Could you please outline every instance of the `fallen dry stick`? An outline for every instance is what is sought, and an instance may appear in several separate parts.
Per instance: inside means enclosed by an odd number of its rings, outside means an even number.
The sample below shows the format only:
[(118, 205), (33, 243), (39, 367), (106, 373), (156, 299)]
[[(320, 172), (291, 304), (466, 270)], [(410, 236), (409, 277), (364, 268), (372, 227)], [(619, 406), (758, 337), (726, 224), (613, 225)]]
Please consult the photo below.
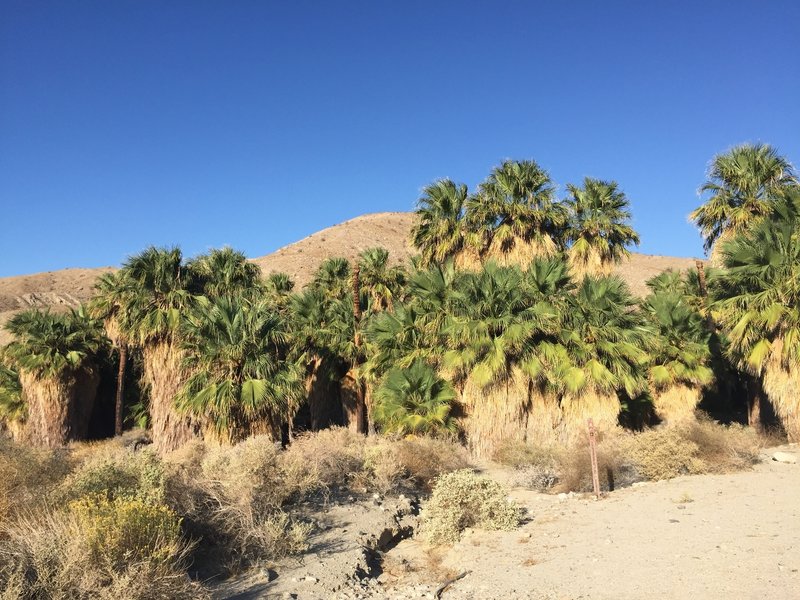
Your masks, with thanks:
[(441, 596), (446, 589), (452, 584), (457, 581), (463, 578), (472, 571), (467, 570), (456, 576), (448, 580), (439, 587), (436, 591), (434, 595), (437, 600), (441, 598)]

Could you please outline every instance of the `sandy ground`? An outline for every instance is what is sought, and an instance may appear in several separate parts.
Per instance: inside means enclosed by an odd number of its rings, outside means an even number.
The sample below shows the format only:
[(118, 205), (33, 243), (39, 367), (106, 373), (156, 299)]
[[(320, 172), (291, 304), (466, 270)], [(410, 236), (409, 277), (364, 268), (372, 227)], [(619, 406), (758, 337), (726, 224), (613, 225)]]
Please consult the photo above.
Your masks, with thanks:
[[(444, 581), (465, 571), (467, 575), (451, 584), (440, 596), (447, 600), (481, 600), (527, 598), (538, 600), (617, 599), (800, 599), (800, 465), (772, 462), (772, 448), (753, 470), (729, 475), (690, 476), (618, 490), (597, 501), (589, 496), (554, 496), (516, 488), (510, 494), (528, 510), (528, 521), (513, 532), (470, 531), (453, 547), (434, 550), (417, 538), (405, 539), (388, 551), (376, 553), (380, 564), (369, 573), (354, 577), (347, 570), (348, 561), (337, 562), (336, 551), (329, 552), (318, 543), (301, 563), (276, 565), (275, 570), (219, 589), (216, 597), (242, 600), (265, 598), (328, 599), (382, 598), (393, 599), (432, 598)], [(351, 510), (340, 507), (328, 515), (327, 528), (322, 535), (327, 544), (334, 538), (346, 553), (366, 546), (348, 541), (348, 527), (360, 530), (370, 527), (370, 512), (362, 505)], [(800, 459), (800, 447), (783, 447)]]

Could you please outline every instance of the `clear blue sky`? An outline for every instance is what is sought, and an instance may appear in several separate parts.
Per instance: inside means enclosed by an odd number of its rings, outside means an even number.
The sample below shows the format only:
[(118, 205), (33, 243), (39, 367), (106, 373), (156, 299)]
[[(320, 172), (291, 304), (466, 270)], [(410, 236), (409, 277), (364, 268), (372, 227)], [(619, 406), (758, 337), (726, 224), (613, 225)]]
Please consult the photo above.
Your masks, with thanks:
[(701, 240), (687, 219), (711, 156), (744, 141), (768, 141), (795, 162), (800, 162), (800, 2), (794, 1), (611, 2), (259, 1), (72, 1), (0, 0), (0, 276), (71, 267), (116, 264), (149, 244), (180, 245), (188, 256), (226, 243), (257, 257), (320, 229), (367, 212), (412, 210), (422, 185), (445, 175), (474, 187), (502, 158), (534, 159), (548, 169), (560, 188), (587, 175), (617, 180), (630, 199), (643, 253), (701, 256)]

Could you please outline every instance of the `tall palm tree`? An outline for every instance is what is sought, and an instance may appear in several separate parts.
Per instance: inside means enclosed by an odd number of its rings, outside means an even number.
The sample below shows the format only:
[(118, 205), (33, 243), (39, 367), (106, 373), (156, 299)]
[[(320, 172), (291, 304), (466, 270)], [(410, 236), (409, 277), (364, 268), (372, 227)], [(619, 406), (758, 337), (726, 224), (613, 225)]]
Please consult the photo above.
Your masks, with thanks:
[(435, 434), (455, 431), (456, 425), (450, 414), (457, 395), (453, 387), (438, 375), (434, 369), (421, 360), (416, 360), (407, 368), (394, 368), (389, 371), (376, 392), (375, 418), (384, 433), (417, 434)]
[(192, 272), (193, 279), (197, 287), (196, 293), (210, 297), (229, 296), (243, 293), (258, 292), (261, 284), (261, 270), (255, 263), (249, 262), (244, 254), (229, 247), (225, 247), (221, 249), (212, 249), (207, 253), (194, 258), (187, 263), (187, 269)]
[(421, 267), (444, 262), (460, 255), (464, 249), (464, 240), (465, 232), (463, 228), (464, 210), (468, 195), (467, 186), (463, 184), (458, 184), (449, 179), (442, 179), (425, 187), (421, 196), (417, 203), (416, 219), (411, 231), (411, 241), (421, 254)]
[(702, 314), (687, 303), (678, 286), (671, 290), (661, 291), (649, 295), (643, 305), (645, 315), (653, 330), (651, 340), (651, 353), (652, 361), (649, 371), (650, 390), (656, 414), (670, 425), (693, 419), (695, 409), (700, 401), (703, 388), (712, 382), (714, 374), (710, 366), (712, 355), (710, 344), (711, 333)]
[(72, 439), (85, 439), (99, 381), (96, 360), (106, 341), (98, 321), (91, 320), (82, 309), (61, 313), (31, 309), (17, 314), (6, 324), (6, 328), (15, 338), (6, 348), (5, 355), (18, 373), (22, 392), (27, 403), (28, 413), (26, 436), (34, 443), (51, 448), (61, 446)]
[(742, 368), (754, 375), (762, 377), (763, 387), (781, 420), (791, 441), (800, 441), (800, 192), (792, 190), (775, 207), (772, 214), (741, 234), (724, 243), (720, 250), (724, 268), (711, 280), (716, 300), (713, 308), (718, 320), (728, 334), (731, 358)]
[(388, 250), (380, 247), (366, 249), (360, 253), (358, 259), (359, 269), (360, 287), (366, 296), (366, 310), (367, 314), (378, 312), (392, 308), (394, 302), (401, 294), (405, 285), (406, 274), (404, 269), (400, 266), (390, 266)]
[(629, 223), (631, 215), (628, 209), (629, 203), (624, 193), (619, 190), (616, 182), (608, 182), (586, 177), (582, 187), (568, 185), (569, 198), (565, 202), (569, 216), (567, 228), (567, 239), (571, 245), (568, 252), (570, 264), (575, 275), (579, 277), (587, 274), (597, 276), (610, 274), (614, 265), (630, 254), (627, 249), (628, 245), (639, 243), (639, 238)]
[(525, 267), (535, 257), (552, 255), (558, 252), (562, 244), (561, 231), (565, 223), (564, 209), (555, 201), (555, 188), (547, 172), (534, 161), (515, 161), (507, 160), (493, 170), (488, 179), (480, 185), (478, 193), (467, 200), (466, 207), (466, 221), (468, 228), (480, 241), (479, 249), (484, 259), (490, 258), (502, 265), (516, 265)]
[[(770, 213), (776, 200), (786, 189), (798, 185), (793, 166), (771, 146), (766, 144), (744, 144), (735, 147), (726, 153), (718, 155), (712, 160), (707, 180), (700, 189), (701, 194), (709, 194), (708, 200), (689, 215), (696, 224), (704, 237), (706, 251), (711, 251), (716, 242), (744, 231)], [(712, 252), (712, 263), (720, 265), (720, 258)]]
[(297, 409), (302, 392), (302, 381), (297, 364), (287, 359), (288, 337), (283, 320), (263, 302), (249, 300), (242, 296), (219, 296), (199, 299), (183, 323), (181, 344), (186, 356), (184, 363), (191, 374), (177, 397), (177, 406), (205, 424), (219, 438), (226, 441), (237, 441), (254, 432), (266, 432), (279, 439), (281, 424), (289, 422)]
[[(526, 285), (522, 272), (518, 267), (501, 267), (490, 261), (480, 273), (465, 273), (459, 280), (450, 316), (445, 327), (448, 348), (443, 362), (462, 387), (462, 399), (467, 415), (464, 426), (470, 448), (477, 455), (490, 456), (502, 440), (525, 440), (532, 374), (538, 375), (528, 357), (545, 340), (557, 332), (558, 316), (549, 302), (534, 296)], [(527, 372), (520, 367), (527, 364)]]
[(118, 314), (125, 316), (120, 322), (127, 339), (141, 349), (143, 362), (143, 380), (149, 391), (153, 444), (160, 452), (175, 449), (194, 435), (194, 426), (189, 418), (177, 411), (174, 399), (183, 386), (185, 375), (183, 365), (184, 354), (180, 342), (182, 315), (192, 304), (194, 297), (190, 290), (197, 287), (192, 271), (184, 265), (181, 251), (177, 248), (162, 248), (150, 247), (127, 260), (122, 267), (122, 275), (129, 283), (134, 293), (128, 298), (126, 308)]
[(629, 397), (635, 397), (646, 388), (645, 369), (649, 358), (646, 348), (647, 332), (635, 301), (625, 283), (617, 277), (587, 277), (582, 280), (574, 294), (570, 295), (559, 343), (547, 359), (547, 368), (552, 382), (562, 389), (561, 406), (566, 439), (575, 439), (586, 431), (587, 419), (592, 418), (598, 429), (607, 430), (616, 426), (621, 407), (619, 396), (623, 392)]
[(89, 310), (93, 316), (103, 321), (106, 334), (113, 347), (117, 349), (119, 360), (115, 401), (115, 435), (121, 435), (123, 430), (123, 406), (125, 379), (130, 342), (127, 334), (126, 319), (130, 316), (123, 313), (130, 308), (132, 299), (137, 292), (123, 270), (111, 273), (106, 273), (100, 276), (95, 285), (95, 293), (89, 304)]

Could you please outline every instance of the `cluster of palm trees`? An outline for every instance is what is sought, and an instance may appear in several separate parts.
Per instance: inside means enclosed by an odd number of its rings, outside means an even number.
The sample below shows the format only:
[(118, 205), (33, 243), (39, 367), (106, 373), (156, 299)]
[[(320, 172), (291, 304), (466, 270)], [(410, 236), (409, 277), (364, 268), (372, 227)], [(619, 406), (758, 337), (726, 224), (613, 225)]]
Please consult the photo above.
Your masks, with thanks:
[(691, 418), (705, 391), (719, 387), (732, 374), (758, 384), (775, 406), (790, 437), (800, 437), (800, 195), (792, 166), (769, 146), (746, 144), (716, 158), (703, 191), (711, 196), (693, 215), (721, 268), (691, 273), (666, 272), (650, 281), (650, 296), (638, 300), (611, 269), (639, 239), (631, 227), (628, 201), (615, 183), (586, 178), (581, 186), (567, 186), (567, 197), (559, 202), (548, 174), (533, 161), (505, 161), (471, 195), (463, 184), (441, 179), (423, 189), (411, 238), (420, 252), (410, 265), (394, 265), (385, 249), (369, 249), (353, 261), (334, 257), (323, 262), (308, 286), (297, 292), (287, 274), (264, 277), (241, 253), (225, 248), (185, 261), (178, 249), (149, 248), (99, 280), (95, 296), (86, 309), (65, 314), (31, 311), (18, 314), (7, 326), (16, 338), (1, 354), (0, 418), (14, 435), (49, 447), (85, 437), (103, 360), (118, 359), (115, 430), (120, 433), (133, 408), (123, 388), (131, 357), (140, 375), (140, 398), (157, 448), (168, 451), (196, 435), (229, 443), (259, 432), (290, 439), (297, 428), (321, 429), (337, 423), (361, 432), (461, 434), (475, 454), (489, 455), (504, 442), (567, 443), (583, 435), (588, 418), (600, 429), (615, 427), (621, 418), (642, 423), (653, 412), (670, 425)]

